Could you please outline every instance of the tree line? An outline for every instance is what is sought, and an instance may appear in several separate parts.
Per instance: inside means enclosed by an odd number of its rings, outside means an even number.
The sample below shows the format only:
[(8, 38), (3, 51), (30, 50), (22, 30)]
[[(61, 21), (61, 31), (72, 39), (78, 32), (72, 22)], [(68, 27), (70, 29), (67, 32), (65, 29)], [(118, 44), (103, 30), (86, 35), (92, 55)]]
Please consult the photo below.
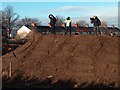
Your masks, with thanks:
[(0, 26), (7, 28), (4, 30), (7, 30), (8, 34), (9, 37), (11, 33), (11, 32), (13, 29), (17, 29), (24, 25), (29, 25), (33, 22), (41, 24), (39, 23), (41, 23), (39, 19), (40, 18), (32, 18), (28, 17), (20, 18), (20, 15), (19, 15), (15, 12), (13, 7), (11, 6), (7, 6), (5, 9), (0, 11), (0, 17), (1, 15), (0, 22)]

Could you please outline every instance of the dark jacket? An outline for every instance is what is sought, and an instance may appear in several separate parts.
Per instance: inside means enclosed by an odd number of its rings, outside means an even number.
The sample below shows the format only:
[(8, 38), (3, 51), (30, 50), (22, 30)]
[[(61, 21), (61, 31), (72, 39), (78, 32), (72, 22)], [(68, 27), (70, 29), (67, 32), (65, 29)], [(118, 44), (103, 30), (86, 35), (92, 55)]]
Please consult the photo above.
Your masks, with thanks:
[[(53, 15), (49, 15), (50, 23), (51, 26), (55, 26), (56, 21), (57, 21), (55, 17)], [(53, 17), (53, 18), (52, 19), (52, 17)]]
[(101, 25), (101, 21), (96, 17), (93, 22), (94, 24), (94, 26), (100, 26)]

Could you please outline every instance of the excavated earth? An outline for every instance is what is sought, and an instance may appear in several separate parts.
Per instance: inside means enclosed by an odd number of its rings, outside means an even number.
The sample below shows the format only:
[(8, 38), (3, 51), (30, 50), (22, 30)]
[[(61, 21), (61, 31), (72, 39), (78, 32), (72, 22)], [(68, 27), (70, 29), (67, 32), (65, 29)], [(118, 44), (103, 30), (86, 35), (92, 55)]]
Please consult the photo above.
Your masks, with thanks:
[[(3, 56), (2, 57), (2, 66), (3, 88), (35, 88), (87, 88), (92, 87), (97, 88), (95, 87), (103, 88), (101, 87), (115, 88), (119, 87), (119, 59), (118, 61), (119, 55), (119, 37), (104, 36), (88, 35), (64, 35), (64, 36), (59, 34), (53, 35), (54, 34), (44, 35), (32, 31), (28, 36), (28, 42), (23, 45), (19, 47), (14, 51), (11, 52)], [(10, 75), (9, 77), (10, 72), (11, 71), (11, 78)], [(11, 65), (11, 70), (10, 69), (10, 63)]]

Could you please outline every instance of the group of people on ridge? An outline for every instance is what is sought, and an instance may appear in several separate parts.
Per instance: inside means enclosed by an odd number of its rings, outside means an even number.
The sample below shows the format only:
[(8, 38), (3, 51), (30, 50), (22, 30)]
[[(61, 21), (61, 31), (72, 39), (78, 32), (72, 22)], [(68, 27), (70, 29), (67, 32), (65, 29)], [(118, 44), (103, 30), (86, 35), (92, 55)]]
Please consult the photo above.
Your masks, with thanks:
[[(96, 35), (98, 31), (100, 35), (101, 33), (99, 27), (101, 25), (101, 21), (99, 20), (97, 16), (92, 17), (94, 18), (90, 18), (91, 22), (92, 24), (93, 22), (94, 27), (94, 31)], [(57, 20), (51, 13), (49, 16), (50, 21), (49, 25), (51, 28), (51, 30), (52, 34), (56, 34), (55, 27), (55, 25)], [(69, 31), (71, 35), (71, 27), (72, 19), (71, 21), (70, 17), (67, 17), (65, 21), (63, 26), (66, 28), (65, 32), (65, 36), (68, 32)]]

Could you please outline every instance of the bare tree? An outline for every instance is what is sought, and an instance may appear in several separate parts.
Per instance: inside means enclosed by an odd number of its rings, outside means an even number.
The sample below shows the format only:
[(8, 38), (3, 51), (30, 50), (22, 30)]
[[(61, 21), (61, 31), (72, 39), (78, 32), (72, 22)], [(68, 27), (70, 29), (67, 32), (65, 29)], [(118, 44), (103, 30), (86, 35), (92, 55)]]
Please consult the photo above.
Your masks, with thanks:
[(56, 26), (62, 26), (63, 22), (64, 24), (65, 18), (64, 17), (57, 15), (59, 16), (56, 16), (57, 19)]
[(10, 34), (13, 29), (15, 25), (15, 23), (19, 18), (19, 14), (18, 16), (16, 12), (15, 14), (13, 7), (11, 6), (7, 6), (2, 12), (2, 25), (8, 29), (9, 35), (10, 37)]
[(80, 20), (75, 23), (77, 26), (82, 27), (86, 25), (87, 24), (86, 21), (82, 20)]
[[(2, 34), (2, 11), (0, 11), (0, 37)], [(1, 36), (0, 39), (1, 41)]]
[(32, 22), (39, 24), (41, 24), (40, 20), (37, 18), (32, 18), (26, 17), (21, 19), (17, 22), (18, 27), (19, 26), (20, 27), (24, 25), (31, 25)]
[(107, 22), (105, 21), (101, 21), (101, 27), (107, 27)]
[(0, 11), (0, 26), (2, 26), (2, 11)]

